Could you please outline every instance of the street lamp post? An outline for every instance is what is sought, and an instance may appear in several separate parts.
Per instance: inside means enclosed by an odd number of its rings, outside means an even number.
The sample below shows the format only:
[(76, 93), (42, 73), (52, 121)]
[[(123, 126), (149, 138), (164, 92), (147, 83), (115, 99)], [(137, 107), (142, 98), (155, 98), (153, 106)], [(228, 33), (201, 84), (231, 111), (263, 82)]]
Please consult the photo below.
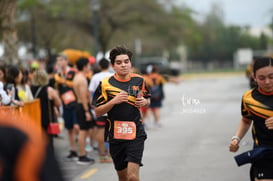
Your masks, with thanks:
[(100, 49), (99, 37), (98, 24), (98, 12), (100, 9), (100, 4), (99, 0), (91, 0), (90, 3), (93, 14), (92, 21), (93, 27), (93, 31), (94, 41), (95, 39), (94, 44), (94, 48), (95, 58)]
[(36, 57), (37, 59), (37, 54), (36, 39), (36, 20), (33, 14), (33, 12), (31, 12), (31, 33), (32, 49), (31, 48), (34, 60)]

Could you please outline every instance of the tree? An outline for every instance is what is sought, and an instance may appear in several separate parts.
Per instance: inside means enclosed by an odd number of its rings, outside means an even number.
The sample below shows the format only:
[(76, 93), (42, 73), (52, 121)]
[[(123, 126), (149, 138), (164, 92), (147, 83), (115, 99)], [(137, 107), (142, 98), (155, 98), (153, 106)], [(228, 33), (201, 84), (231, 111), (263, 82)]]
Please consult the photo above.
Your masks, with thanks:
[[(89, 32), (87, 34), (82, 26), (82, 22), (79, 16), (83, 14), (88, 15), (89, 12), (87, 11), (86, 4), (80, 3), (75, 3), (75, 1), (48, 1), (26, 0), (19, 0), (19, 14), (25, 18), (19, 23), (19, 32), (21, 36), (20, 40), (26, 43), (31, 43), (32, 47), (31, 50), (40, 49), (45, 49), (49, 58), (67, 48), (86, 49), (89, 47), (91, 47), (89, 43), (92, 42), (91, 35)], [(77, 13), (77, 11), (81, 11), (83, 13)], [(33, 58), (39, 58), (41, 57), (35, 56)], [(85, 18), (88, 23), (88, 18), (85, 17)], [(89, 28), (91, 23), (91, 22), (88, 24)], [(87, 12), (83, 12), (84, 9)]]
[[(114, 0), (110, 1), (104, 0), (100, 0), (100, 8), (98, 12), (98, 22), (100, 49), (104, 52), (116, 44), (126, 44), (129, 48), (133, 48), (134, 44), (133, 43), (136, 38), (142, 39), (143, 41), (144, 50), (149, 50), (150, 47), (156, 47), (157, 51), (165, 49), (169, 45), (175, 45), (172, 40), (176, 41), (178, 38), (169, 38), (170, 33), (166, 33), (171, 29), (165, 24), (171, 24), (169, 16), (164, 8), (157, 0), (145, 1), (147, 0), (129, 1), (122, 1)], [(49, 47), (46, 49), (54, 49), (57, 51), (67, 48), (72, 48), (89, 50), (92, 52), (94, 43), (94, 39), (92, 31), (93, 27), (92, 22), (92, 7), (89, 6), (90, 0), (81, 0), (69, 1), (60, 0), (56, 1), (50, 1), (33, 6), (33, 3), (28, 3), (24, 6), (19, 6), (22, 13), (28, 14), (32, 13), (26, 21), (21, 23), (20, 33), (25, 42), (30, 42), (31, 39), (29, 31), (31, 17), (34, 17), (40, 21), (36, 21), (36, 35), (37, 46), (44, 47)], [(22, 2), (33, 2), (36, 0), (19, 0)], [(166, 21), (161, 21), (162, 19), (166, 19)], [(119, 3), (119, 7), (115, 5)]]
[[(171, 56), (175, 57), (176, 47), (182, 44), (187, 47), (189, 57), (193, 59), (209, 61), (214, 60), (221, 61), (226, 59), (231, 60), (234, 52), (238, 47), (245, 46), (252, 48), (259, 48), (261, 45), (257, 39), (249, 34), (245, 27), (225, 26), (223, 19), (223, 11), (219, 4), (213, 4), (210, 12), (205, 17), (205, 21), (201, 22), (197, 21), (193, 18), (198, 12), (193, 11), (190, 7), (184, 6), (176, 6), (170, 2), (173, 0), (139, 0), (135, 1), (105, 0), (99, 0), (100, 6), (96, 14), (98, 17), (98, 25), (100, 48), (101, 51), (105, 52), (117, 44), (123, 44), (134, 51), (135, 39), (141, 40), (142, 50), (142, 55), (161, 56), (164, 51), (171, 52)], [(59, 52), (65, 49), (70, 48), (94, 52), (93, 16), (91, 0), (72, 0), (74, 1), (60, 0), (56, 1), (50, 0), (17, 0), (18, 4), (18, 22), (20, 42), (27, 44), (32, 43), (32, 50), (39, 49), (46, 49), (48, 55)]]
[(17, 65), (19, 64), (18, 51), (18, 41), (16, 23), (16, 0), (1, 0), (0, 3), (0, 12), (1, 26), (4, 49), (4, 51), (3, 60), (4, 64), (10, 64)]
[(266, 50), (268, 46), (268, 37), (264, 34), (266, 33), (263, 33), (261, 34), (259, 40), (260, 38), (259, 42), (260, 40), (260, 45), (261, 49)]

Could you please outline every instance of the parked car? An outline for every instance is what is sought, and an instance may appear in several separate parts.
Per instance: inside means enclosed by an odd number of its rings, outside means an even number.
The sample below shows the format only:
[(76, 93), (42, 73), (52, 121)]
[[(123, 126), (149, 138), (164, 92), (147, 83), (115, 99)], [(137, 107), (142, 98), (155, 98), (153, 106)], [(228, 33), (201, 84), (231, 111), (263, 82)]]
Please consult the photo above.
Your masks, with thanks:
[(170, 64), (167, 58), (163, 57), (142, 57), (134, 59), (133, 65), (137, 68), (140, 73), (147, 73), (147, 70), (146, 70), (149, 65), (154, 65), (158, 67), (160, 71), (161, 74), (171, 74), (171, 71)]

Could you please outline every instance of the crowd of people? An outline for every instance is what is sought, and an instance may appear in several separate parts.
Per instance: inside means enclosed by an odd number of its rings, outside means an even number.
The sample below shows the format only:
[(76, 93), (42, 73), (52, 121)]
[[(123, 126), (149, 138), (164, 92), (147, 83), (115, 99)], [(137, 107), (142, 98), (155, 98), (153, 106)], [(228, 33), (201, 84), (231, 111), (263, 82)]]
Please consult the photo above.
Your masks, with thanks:
[(49, 149), (54, 152), (53, 140), (58, 135), (52, 135), (46, 132), (51, 121), (56, 122), (58, 117), (64, 118), (64, 126), (69, 144), (68, 155), (64, 156), (66, 160), (73, 161), (81, 165), (93, 164), (96, 159), (88, 157), (87, 148), (91, 147), (98, 150), (99, 160), (100, 163), (110, 163), (114, 162), (115, 167), (120, 180), (127, 180), (128, 176), (138, 181), (138, 170), (142, 163), (141, 163), (146, 135), (145, 129), (148, 129), (145, 123), (150, 111), (154, 114), (154, 127), (161, 127), (159, 109), (162, 105), (164, 97), (164, 91), (163, 86), (166, 81), (164, 77), (160, 75), (157, 67), (152, 65), (147, 70), (147, 74), (143, 75), (133, 72), (132, 59), (132, 52), (126, 48), (121, 46), (117, 46), (111, 51), (109, 59), (103, 58), (97, 61), (99, 72), (92, 71), (93, 61), (92, 65), (87, 58), (81, 57), (74, 64), (70, 64), (69, 58), (66, 54), (62, 53), (57, 56), (54, 66), (44, 68), (36, 64), (31, 65), (29, 70), (10, 65), (6, 66), (0, 66), (0, 86), (1, 106), (23, 106), (27, 102), (36, 99), (40, 99), (41, 121), (41, 127), (47, 136), (49, 144)]
[[(47, 138), (48, 146), (44, 147), (52, 158), (54, 151), (53, 141), (55, 136), (46, 132), (51, 121), (56, 121), (58, 116), (63, 118), (69, 144), (68, 154), (65, 158), (70, 161), (74, 161), (81, 165), (93, 164), (96, 159), (88, 157), (87, 146), (98, 147), (99, 163), (113, 163), (118, 176), (119, 181), (139, 181), (139, 170), (142, 165), (142, 160), (145, 141), (147, 137), (146, 130), (152, 128), (146, 124), (151, 112), (153, 116), (153, 127), (161, 128), (160, 115), (160, 109), (165, 96), (164, 91), (164, 85), (167, 81), (177, 83), (179, 79), (166, 78), (160, 74), (158, 67), (149, 64), (146, 74), (139, 75), (132, 65), (132, 51), (122, 46), (117, 46), (111, 50), (109, 59), (103, 58), (97, 61), (99, 72), (92, 71), (92, 66), (87, 58), (82, 57), (77, 60), (74, 65), (70, 65), (69, 57), (63, 53), (57, 56), (55, 65), (46, 69), (36, 66), (32, 67), (31, 74), (27, 71), (15, 66), (0, 66), (0, 88), (1, 106), (23, 106), (26, 102), (36, 99), (40, 99), (41, 121), (41, 127)], [(243, 95), (241, 108), (242, 118), (235, 134), (232, 138), (229, 148), (231, 152), (236, 152), (239, 148), (240, 140), (244, 137), (251, 125), (254, 145), (252, 150), (235, 157), (238, 165), (251, 163), (250, 177), (252, 181), (273, 180), (273, 159), (273, 142), (272, 138), (273, 120), (272, 98), (273, 92), (273, 60), (269, 57), (264, 57), (253, 62), (252, 68), (253, 76), (256, 86)], [(23, 128), (18, 128), (19, 131), (29, 135)], [(60, 172), (57, 173), (58, 180), (62, 180)], [(1, 162), (4, 153), (0, 153)], [(50, 163), (42, 162), (49, 167)], [(2, 115), (0, 122), (4, 120)], [(112, 65), (113, 71), (109, 70)]]
[[(49, 111), (53, 112), (54, 106), (61, 106), (61, 102), (57, 93), (54, 89), (48, 86), (48, 77), (46, 71), (42, 70), (35, 71), (30, 84), (28, 75), (26, 71), (15, 66), (1, 66), (0, 76), (1, 81), (0, 86), (1, 105), (0, 114), (1, 123), (0, 125), (1, 133), (0, 146), (1, 144), (0, 155), (0, 163), (1, 167), (0, 180), (43, 180), (62, 181), (64, 178), (54, 152), (53, 139), (52, 135), (46, 133), (49, 124), (50, 116)], [(40, 99), (40, 103), (41, 117), (41, 125), (39, 125), (34, 121), (28, 115), (15, 111), (11, 108), (23, 107), (27, 103), (35, 99), (35, 98)]]

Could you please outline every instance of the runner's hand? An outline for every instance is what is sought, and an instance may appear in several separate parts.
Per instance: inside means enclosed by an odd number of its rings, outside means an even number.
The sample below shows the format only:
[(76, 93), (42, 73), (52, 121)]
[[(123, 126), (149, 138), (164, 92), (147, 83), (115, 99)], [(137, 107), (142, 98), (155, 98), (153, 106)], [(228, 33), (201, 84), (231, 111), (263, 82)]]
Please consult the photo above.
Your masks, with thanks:
[(239, 144), (238, 140), (234, 139), (233, 139), (230, 144), (229, 147), (229, 151), (232, 152), (237, 152), (239, 148)]
[(265, 120), (265, 124), (267, 128), (272, 130), (273, 128), (273, 117), (271, 117)]
[(147, 101), (143, 96), (141, 97), (136, 98), (136, 102), (135, 103), (136, 107), (142, 107), (146, 106), (147, 102)]
[(127, 102), (128, 100), (128, 93), (124, 91), (122, 91), (119, 93), (112, 99), (114, 104), (119, 104), (123, 102)]
[(86, 111), (85, 113), (86, 121), (88, 121), (88, 122), (92, 120), (92, 116), (91, 116), (90, 112)]

